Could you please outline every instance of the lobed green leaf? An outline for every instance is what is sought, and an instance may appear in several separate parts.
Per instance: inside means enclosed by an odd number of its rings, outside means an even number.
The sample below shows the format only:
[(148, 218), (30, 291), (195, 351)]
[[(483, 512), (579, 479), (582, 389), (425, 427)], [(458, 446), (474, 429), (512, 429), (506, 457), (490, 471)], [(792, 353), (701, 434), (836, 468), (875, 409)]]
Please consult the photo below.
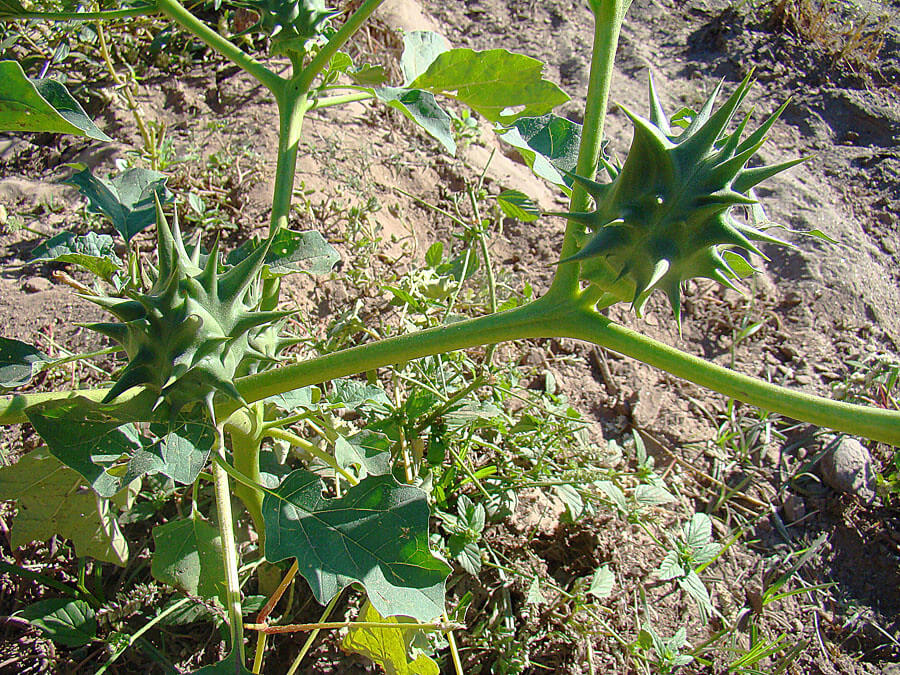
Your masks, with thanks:
[(426, 70), (410, 83), (410, 88), (426, 90), (435, 94), (446, 94), (467, 105), (491, 122), (508, 125), (520, 118), (544, 115), (557, 106), (568, 101), (569, 97), (555, 84), (542, 78), (543, 63), (530, 57), (500, 49), (477, 52), (466, 48), (458, 48), (439, 53)]
[(97, 403), (81, 397), (75, 397), (66, 400), (46, 402), (27, 408), (26, 415), (53, 455), (83, 476), (97, 494), (103, 497), (111, 497), (134, 479), (146, 474), (161, 473), (182, 484), (192, 484), (206, 462), (216, 437), (215, 430), (206, 420), (178, 419), (166, 424), (153, 424), (149, 426), (155, 437), (144, 435), (135, 423), (123, 423), (113, 415), (117, 407)]
[(322, 480), (310, 471), (296, 470), (289, 474), (277, 489), (265, 495), (262, 508), (266, 526), (265, 556), (272, 563), (292, 557), (297, 558), (298, 567), (319, 602), (325, 604), (350, 583), (361, 583), (372, 603), (382, 616), (404, 615), (423, 621), (432, 620), (444, 611), (444, 582), (451, 568), (433, 556), (428, 546), (428, 510), (426, 494), (418, 488), (400, 484), (391, 476), (369, 476), (339, 498), (325, 499)]
[(518, 119), (508, 128), (499, 130), (500, 138), (505, 142), (517, 148), (527, 164), (537, 176), (563, 187), (571, 183), (571, 179), (567, 179), (566, 174), (575, 172), (581, 137), (581, 125), (564, 118), (551, 114), (538, 117), (523, 117)]
[(114, 227), (128, 243), (137, 234), (148, 227), (157, 223), (156, 196), (161, 203), (172, 201), (173, 197), (165, 186), (166, 176), (158, 172), (140, 168), (129, 169), (108, 180), (94, 176), (90, 169), (86, 168), (62, 182), (75, 186), (89, 201), (89, 210), (95, 213), (101, 213), (109, 217)]
[(424, 637), (423, 631), (413, 621), (400, 617), (383, 617), (374, 607), (371, 602), (366, 602), (360, 611), (357, 620), (361, 622), (376, 623), (394, 623), (397, 627), (380, 627), (352, 626), (340, 645), (344, 650), (364, 656), (382, 667), (387, 675), (439, 675), (440, 670), (436, 662), (428, 656), (414, 649), (414, 645), (418, 637)]

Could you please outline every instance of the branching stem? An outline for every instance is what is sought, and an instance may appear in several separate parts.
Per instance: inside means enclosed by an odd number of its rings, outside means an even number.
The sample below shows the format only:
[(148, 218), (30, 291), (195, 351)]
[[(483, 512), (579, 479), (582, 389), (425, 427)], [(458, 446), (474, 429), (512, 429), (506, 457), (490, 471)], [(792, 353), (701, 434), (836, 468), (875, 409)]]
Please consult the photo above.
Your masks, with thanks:
[(285, 81), (262, 64), (247, 54), (236, 45), (225, 38), (198, 19), (176, 0), (156, 0), (157, 9), (166, 15), (183, 28), (197, 37), (210, 47), (224, 56), (243, 69), (274, 94), (278, 95), (283, 86)]

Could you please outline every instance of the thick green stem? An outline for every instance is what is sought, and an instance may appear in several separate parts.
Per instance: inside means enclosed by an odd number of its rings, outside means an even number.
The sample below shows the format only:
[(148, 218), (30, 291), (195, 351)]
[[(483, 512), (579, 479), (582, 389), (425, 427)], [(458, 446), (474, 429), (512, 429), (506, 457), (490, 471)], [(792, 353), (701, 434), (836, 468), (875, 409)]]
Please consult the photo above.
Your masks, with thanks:
[(184, 29), (197, 37), (210, 47), (230, 60), (248, 73), (277, 96), (284, 84), (284, 80), (247, 54), (234, 44), (207, 26), (187, 10), (176, 0), (156, 0), (157, 9), (166, 15)]
[[(261, 405), (251, 406), (250, 411), (242, 409), (233, 414), (225, 424), (231, 439), (231, 443), (234, 468), (256, 483), (261, 483), (259, 461), (262, 437), (262, 409)], [(259, 538), (259, 549), (264, 551), (265, 537), (265, 522), (262, 513), (263, 493), (259, 490), (238, 482), (234, 488), (234, 493), (242, 502), (250, 515), (255, 530)]]
[(583, 310), (566, 317), (558, 327), (559, 333), (577, 339), (585, 340), (659, 368), (674, 375), (757, 407), (820, 426), (900, 446), (900, 412), (850, 404), (792, 390), (722, 367), (659, 342), (614, 322), (591, 311)]
[[(829, 428), (900, 446), (900, 412), (849, 404), (794, 391), (732, 371), (666, 345), (619, 325), (589, 310), (582, 301), (561, 303), (547, 295), (533, 303), (513, 310), (363, 345), (239, 379), (236, 384), (243, 396), (250, 402), (305, 386), (449, 351), (516, 339), (558, 337), (568, 337), (586, 340), (662, 369), (672, 374), (755, 406)], [(0, 398), (0, 425), (27, 421), (23, 409), (35, 403), (68, 398), (72, 393), (29, 394)], [(137, 388), (119, 398), (137, 405), (156, 398), (150, 393)], [(221, 401), (216, 410), (217, 417), (223, 419), (239, 407), (233, 402)], [(77, 392), (94, 400), (102, 399), (107, 389)]]
[(521, 338), (549, 337), (553, 334), (557, 311), (551, 303), (540, 300), (513, 310), (369, 343), (300, 363), (242, 378), (235, 383), (245, 399), (252, 402), (279, 393), (349, 375), (438, 353)]
[(276, 232), (288, 226), (293, 194), (297, 155), (302, 132), (303, 119), (307, 109), (307, 90), (301, 89), (296, 80), (291, 80), (276, 97), (279, 110), (279, 140), (272, 211), (270, 222), (270, 236), (274, 236)]
[[(594, 43), (585, 112), (576, 171), (578, 175), (593, 179), (599, 159), (616, 51), (622, 22), (631, 0), (595, 0), (590, 3), (595, 16)], [(570, 296), (577, 291), (579, 266), (578, 261), (559, 265), (549, 293), (556, 295)], [(560, 259), (568, 258), (578, 251), (575, 236), (583, 230), (583, 226), (570, 219), (567, 225)], [(584, 212), (588, 206), (588, 195), (580, 185), (574, 184), (570, 204), (570, 212)]]

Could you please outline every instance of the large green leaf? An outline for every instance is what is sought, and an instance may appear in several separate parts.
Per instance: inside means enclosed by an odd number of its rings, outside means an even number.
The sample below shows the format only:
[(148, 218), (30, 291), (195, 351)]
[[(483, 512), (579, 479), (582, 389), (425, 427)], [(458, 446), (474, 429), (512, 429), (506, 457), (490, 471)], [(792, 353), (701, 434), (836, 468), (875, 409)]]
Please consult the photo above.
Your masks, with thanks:
[(108, 235), (90, 232), (85, 235), (77, 236), (70, 232), (63, 232), (47, 240), (32, 251), (32, 262), (47, 261), (75, 264), (108, 281), (120, 268), (113, 239)]
[(409, 88), (450, 95), (469, 106), (490, 121), (507, 125), (519, 118), (544, 115), (557, 106), (568, 101), (569, 97), (556, 85), (541, 77), (543, 65), (540, 61), (524, 55), (512, 53), (504, 49), (496, 49), (478, 52), (465, 48), (459, 48), (440, 53), (424, 72), (413, 80)]
[(20, 387), (28, 383), (34, 375), (35, 368), (51, 360), (50, 358), (31, 345), (18, 340), (0, 337), (0, 388), (9, 389)]
[(64, 465), (44, 448), (39, 448), (21, 457), (17, 463), (0, 469), (0, 499), (17, 500), (18, 512), (11, 529), (11, 543), (14, 548), (36, 541), (46, 541), (56, 534), (71, 540), (78, 556), (90, 556), (98, 560), (124, 566), (128, 559), (128, 547), (116, 521), (108, 500), (99, 498), (85, 485), (81, 475)]
[(581, 135), (581, 125), (564, 118), (551, 114), (538, 117), (530, 117), (517, 119), (508, 129), (500, 130), (501, 139), (517, 148), (528, 165), (536, 175), (558, 185), (564, 186), (572, 182), (564, 177), (567, 172), (575, 172)]
[[(282, 228), (276, 235), (265, 258), (264, 276), (272, 278), (300, 272), (316, 275), (329, 274), (340, 259), (340, 255), (335, 248), (330, 245), (318, 231), (298, 232)], [(250, 240), (231, 252), (227, 258), (229, 264), (236, 265), (247, 257), (262, 244), (258, 241)]]
[(341, 498), (327, 499), (322, 494), (323, 484), (319, 477), (309, 471), (297, 470), (288, 475), (277, 489), (265, 495), (262, 508), (266, 526), (266, 558), (273, 563), (295, 556), (300, 571), (320, 603), (326, 603), (350, 583), (362, 583), (371, 602), (382, 616), (405, 615), (426, 622), (441, 614), (444, 607), (444, 582), (451, 569), (432, 555), (428, 547), (428, 509), (425, 492), (417, 488), (400, 484), (391, 476), (371, 476), (349, 489)]
[(167, 424), (154, 424), (149, 427), (155, 436), (144, 435), (134, 423), (123, 424), (108, 413), (110, 407), (79, 397), (66, 400), (39, 404), (25, 410), (29, 420), (50, 448), (50, 452), (62, 462), (82, 475), (100, 496), (110, 497), (136, 478), (146, 474), (161, 473), (182, 484), (192, 483), (206, 462), (215, 439), (215, 429), (204, 420), (179, 419)]
[(369, 90), (377, 99), (398, 110), (411, 120), (420, 126), (442, 144), (445, 149), (451, 154), (456, 154), (456, 144), (453, 138), (451, 118), (437, 103), (432, 93), (413, 88), (381, 87)]
[(426, 72), (429, 67), (440, 54), (449, 50), (449, 44), (444, 36), (432, 31), (413, 31), (405, 34), (403, 39), (404, 47), (400, 63), (404, 84), (409, 84), (422, 74)]
[(366, 602), (359, 614), (357, 621), (371, 623), (394, 623), (397, 627), (352, 627), (340, 645), (344, 650), (363, 655), (382, 667), (387, 675), (439, 675), (440, 670), (436, 662), (425, 654), (415, 651), (412, 644), (417, 638), (424, 637), (423, 631), (417, 627), (416, 623), (401, 617), (382, 617), (370, 602)]
[(155, 579), (185, 591), (191, 595), (208, 599), (223, 598), (225, 593), (225, 575), (222, 560), (222, 545), (218, 530), (200, 517), (196, 512), (190, 518), (168, 522), (153, 529), (154, 551), (151, 560), (151, 573)]
[[(82, 108), (62, 84), (49, 78), (29, 79), (16, 61), (0, 61), (0, 131), (64, 133), (89, 137), (97, 140), (110, 141), (113, 140), (96, 127)], [(8, 0), (4, 0), (6, 6), (0, 5), (0, 15), (4, 14), (4, 9), (10, 9), (15, 12), (17, 7)]]
[(138, 233), (156, 222), (156, 210), (154, 194), (164, 203), (172, 200), (172, 196), (165, 186), (166, 176), (156, 171), (138, 168), (128, 169), (109, 180), (102, 179), (95, 176), (86, 168), (63, 182), (76, 186), (89, 201), (89, 210), (96, 213), (102, 213), (109, 217), (115, 229), (129, 242)]
[(69, 647), (79, 647), (89, 643), (96, 637), (97, 625), (94, 610), (84, 601), (59, 598), (36, 601), (22, 610), (22, 617), (38, 628), (55, 643)]

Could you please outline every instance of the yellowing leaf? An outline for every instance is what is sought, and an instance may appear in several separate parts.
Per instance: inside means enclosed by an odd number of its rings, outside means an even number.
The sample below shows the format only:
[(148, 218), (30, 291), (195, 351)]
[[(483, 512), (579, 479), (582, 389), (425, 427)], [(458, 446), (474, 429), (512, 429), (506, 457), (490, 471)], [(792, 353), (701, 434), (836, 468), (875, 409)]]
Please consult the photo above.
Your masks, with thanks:
[(0, 499), (18, 500), (18, 514), (12, 525), (11, 543), (14, 548), (35, 541), (46, 541), (55, 534), (72, 540), (77, 556), (90, 556), (98, 560), (124, 566), (128, 558), (127, 544), (111, 510), (109, 500), (100, 498), (86, 485), (78, 473), (64, 465), (43, 447), (25, 455), (14, 465), (0, 469)]
[(382, 667), (387, 675), (439, 675), (440, 670), (436, 662), (427, 655), (418, 652), (413, 659), (410, 654), (413, 641), (421, 631), (413, 620), (402, 617), (382, 617), (370, 603), (366, 602), (359, 614), (358, 621), (364, 622), (395, 623), (398, 627), (352, 627), (341, 645), (344, 650), (362, 655), (370, 659)]

